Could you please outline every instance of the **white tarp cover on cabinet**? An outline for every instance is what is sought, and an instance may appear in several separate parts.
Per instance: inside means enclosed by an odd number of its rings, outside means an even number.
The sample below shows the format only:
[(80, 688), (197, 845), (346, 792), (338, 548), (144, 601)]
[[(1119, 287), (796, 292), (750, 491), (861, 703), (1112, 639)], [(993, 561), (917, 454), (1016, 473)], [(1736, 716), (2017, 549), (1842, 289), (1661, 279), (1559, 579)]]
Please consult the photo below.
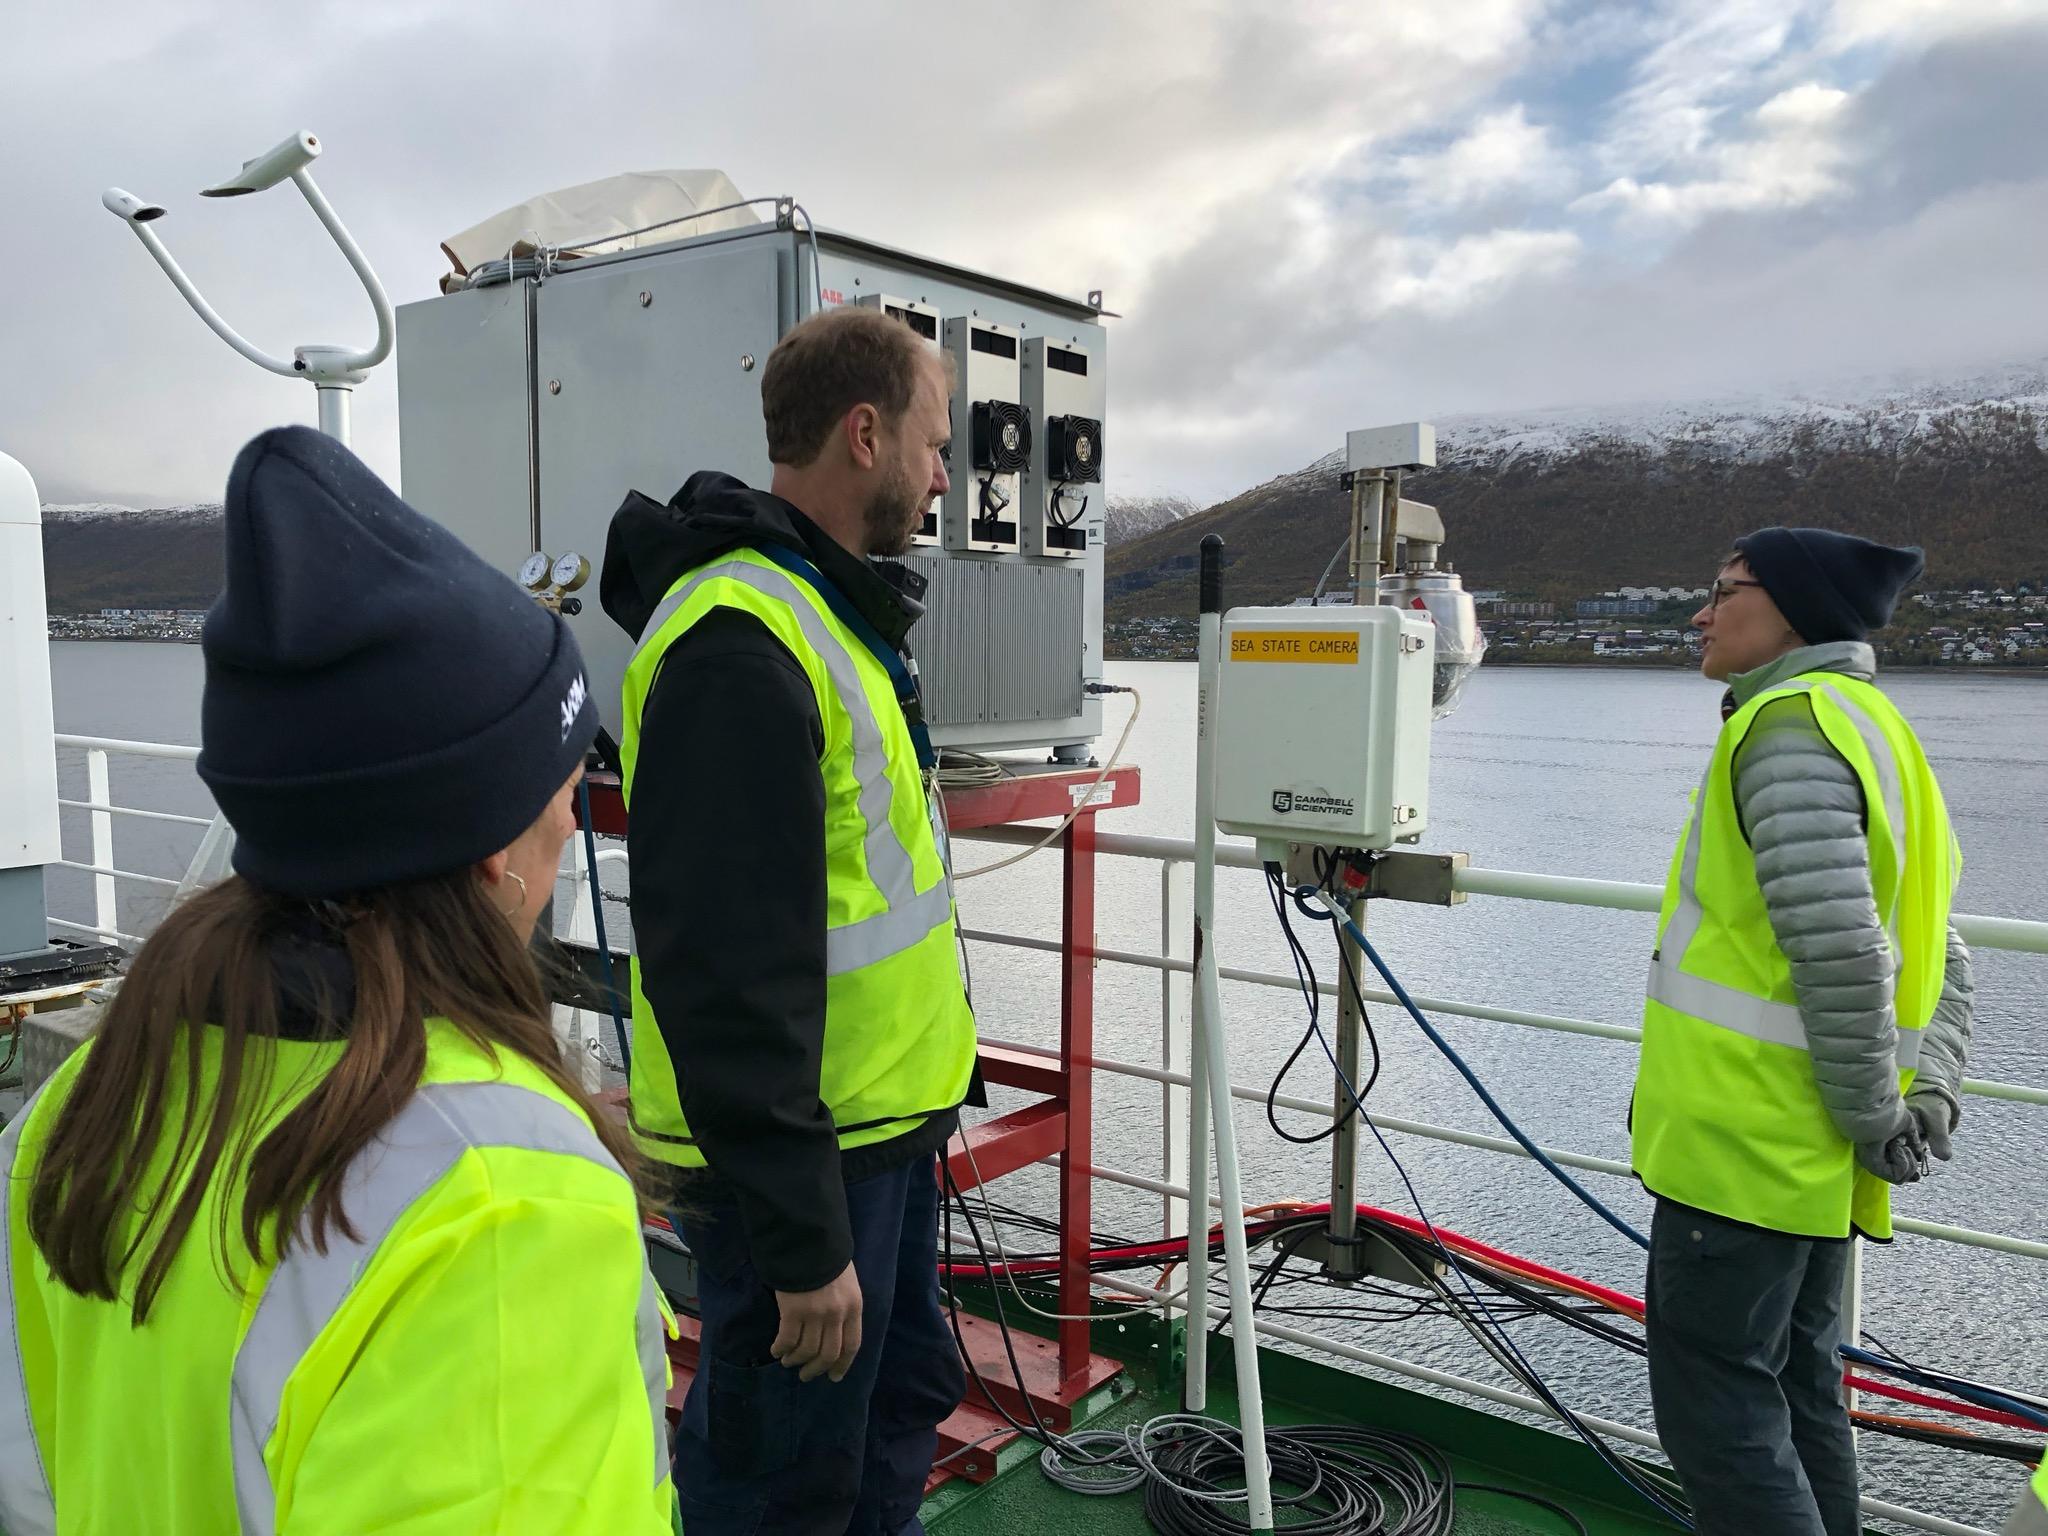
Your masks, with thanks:
[[(459, 276), (483, 263), (531, 253), (539, 246), (576, 246), (581, 255), (628, 249), (759, 223), (759, 216), (750, 208), (735, 208), (686, 223), (671, 223), (703, 209), (721, 208), (741, 200), (742, 193), (722, 171), (703, 169), (631, 172), (547, 193), (513, 206), (442, 242), (442, 248)], [(617, 238), (655, 224), (666, 226), (638, 236)]]

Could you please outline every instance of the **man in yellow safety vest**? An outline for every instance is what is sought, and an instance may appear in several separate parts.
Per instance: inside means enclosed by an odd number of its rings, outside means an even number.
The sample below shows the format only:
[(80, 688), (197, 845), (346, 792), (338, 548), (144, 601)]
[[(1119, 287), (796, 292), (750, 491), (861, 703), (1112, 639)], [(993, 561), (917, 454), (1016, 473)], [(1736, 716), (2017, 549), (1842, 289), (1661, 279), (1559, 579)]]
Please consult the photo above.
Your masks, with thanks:
[(1843, 1303), (1853, 1237), (1890, 1238), (1889, 1188), (1919, 1178), (1928, 1154), (1947, 1160), (1971, 1022), (1970, 956), (1948, 922), (1960, 861), (1940, 789), (1909, 723), (1875, 685), (1870, 633), (1887, 623), (1900, 592), (1922, 569), (1922, 553), (1818, 529), (1769, 528), (1740, 539), (1693, 624), (1703, 633), (1703, 674), (1728, 684), (1720, 733), (1669, 872), (1652, 960), (1632, 1116), (1633, 1168), (1656, 1197), (1647, 1286), (1650, 1381), (1659, 1432), (1706, 1536), (1857, 1536), (1861, 1526), (1854, 1446), (1842, 1396)]
[(958, 966), (950, 884), (926, 796), (928, 737), (905, 645), (921, 583), (906, 567), (876, 559), (905, 552), (931, 501), (948, 488), (949, 380), (941, 354), (896, 318), (849, 306), (797, 324), (768, 357), (761, 383), (773, 482), (761, 492), (719, 473), (696, 473), (666, 507), (633, 493), (614, 517), (601, 585), (604, 607), (639, 643), (625, 677), (621, 757), (629, 812), (634, 924), (632, 1126), (641, 1150), (676, 1170), (679, 1226), (699, 1268), (702, 1346), (675, 1444), (685, 1527), (694, 1536), (820, 1532), (912, 1536), (939, 1426), (965, 1386), (936, 1280), (936, 1162), (972, 1080), (975, 1034)]

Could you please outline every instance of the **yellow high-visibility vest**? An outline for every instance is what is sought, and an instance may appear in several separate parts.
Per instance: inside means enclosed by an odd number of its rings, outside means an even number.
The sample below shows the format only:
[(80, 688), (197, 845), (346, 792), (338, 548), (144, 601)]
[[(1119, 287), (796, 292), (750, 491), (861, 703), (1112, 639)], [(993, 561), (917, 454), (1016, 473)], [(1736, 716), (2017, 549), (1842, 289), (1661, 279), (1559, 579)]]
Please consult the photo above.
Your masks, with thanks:
[(1661, 1196), (1740, 1222), (1796, 1235), (1840, 1238), (1855, 1230), (1882, 1240), (1892, 1235), (1888, 1185), (1857, 1166), (1851, 1144), (1835, 1129), (1818, 1092), (1787, 958), (1775, 939), (1734, 794), (1734, 756), (1758, 713), (1774, 699), (1804, 695), (1828, 741), (1855, 771), (1865, 799), (1871, 881), (1892, 961), (1900, 1089), (1913, 1081), (1923, 1031), (1933, 1014), (1943, 985), (1948, 919), (1961, 861), (1940, 789), (1909, 724), (1875, 685), (1836, 673), (1808, 673), (1760, 693), (1725, 722), (1667, 877), (1644, 1010), (1644, 1035), (1632, 1117), (1633, 1167), (1647, 1187)]
[[(418, 1091), (344, 1174), (342, 1206), (353, 1232), (329, 1228), (324, 1252), (295, 1243), (278, 1263), (257, 1262), (240, 1240), (244, 1178), (217, 1175), (142, 1327), (133, 1326), (129, 1302), (82, 1297), (59, 1283), (27, 1233), (27, 1193), (52, 1126), (93, 1048), (79, 1051), (0, 1137), (0, 1216), (10, 1340), (0, 1347), (0, 1527), (12, 1536), (271, 1536), (352, 1536), (375, 1529), (452, 1536), (483, 1530), (667, 1536), (674, 1507), (665, 1412), (668, 1311), (647, 1269), (637, 1195), (578, 1107), (523, 1057), (486, 1051), (445, 1021), (429, 1020), (427, 1063)], [(247, 1106), (232, 1134), (254, 1144), (309, 1094), (342, 1053), (340, 1042), (258, 1041), (271, 1087)], [(220, 1082), (221, 1031), (199, 1026), (201, 1114)], [(168, 1124), (181, 1123), (191, 1084), (171, 1084)], [(155, 1172), (167, 1166), (173, 1147), (157, 1147)]]
[[(704, 616), (722, 607), (752, 614), (789, 650), (812, 684), (823, 732), (826, 878), (826, 1020), (820, 1091), (844, 1149), (890, 1139), (962, 1104), (975, 1059), (975, 1031), (958, 966), (951, 886), (933, 829), (913, 743), (887, 669), (809, 582), (755, 551), (741, 547), (679, 577), (649, 621), (625, 674), (621, 744), (624, 795), (630, 812), (644, 708), (665, 654)], [(644, 990), (637, 960), (632, 967), (631, 1114), (635, 1139), (650, 1156), (683, 1167), (706, 1163), (683, 1113), (677, 1068)]]

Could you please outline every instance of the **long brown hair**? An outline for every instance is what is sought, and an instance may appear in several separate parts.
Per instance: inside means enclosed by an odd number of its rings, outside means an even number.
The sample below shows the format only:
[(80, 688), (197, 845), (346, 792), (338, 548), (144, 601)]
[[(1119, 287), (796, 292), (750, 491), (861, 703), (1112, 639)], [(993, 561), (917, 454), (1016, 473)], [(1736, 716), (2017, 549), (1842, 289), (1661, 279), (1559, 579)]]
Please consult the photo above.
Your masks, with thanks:
[[(473, 1041), (527, 1058), (588, 1114), (599, 1138), (637, 1183), (642, 1165), (628, 1138), (567, 1072), (552, 1032), (548, 1000), (535, 963), (468, 869), (328, 904), (309, 905), (232, 877), (175, 908), (138, 952), (48, 1136), (28, 1198), (28, 1231), (60, 1281), (82, 1295), (116, 1301), (138, 1257), (131, 1312), (143, 1322), (216, 1178), (247, 1167), (247, 1189), (239, 1213), (240, 1240), (260, 1264), (304, 1241), (322, 1253), (331, 1230), (356, 1238), (340, 1200), (342, 1172), (407, 1102), (419, 1084), (426, 1058), (425, 1019), (444, 1016)], [(302, 942), (310, 927), (345, 955), (355, 994), (324, 1027), (341, 1054), (309, 1094), (252, 1148), (276, 1064), (279, 947)], [(214, 1243), (232, 1284), (229, 1235), (238, 1215), (224, 1201)], [(209, 1087), (201, 1081), (207, 1031), (219, 1030), (219, 1079)]]

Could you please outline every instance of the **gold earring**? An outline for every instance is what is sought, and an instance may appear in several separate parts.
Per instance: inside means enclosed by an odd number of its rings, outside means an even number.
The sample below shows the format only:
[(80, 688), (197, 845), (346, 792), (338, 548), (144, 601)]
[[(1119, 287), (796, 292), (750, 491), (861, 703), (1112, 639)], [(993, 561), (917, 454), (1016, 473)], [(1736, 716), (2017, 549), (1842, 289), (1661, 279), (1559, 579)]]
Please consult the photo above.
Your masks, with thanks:
[(526, 883), (518, 873), (508, 868), (505, 872), (505, 878), (514, 882), (519, 888), (519, 900), (509, 909), (500, 908), (501, 915), (509, 920), (517, 915), (527, 902), (528, 896)]

